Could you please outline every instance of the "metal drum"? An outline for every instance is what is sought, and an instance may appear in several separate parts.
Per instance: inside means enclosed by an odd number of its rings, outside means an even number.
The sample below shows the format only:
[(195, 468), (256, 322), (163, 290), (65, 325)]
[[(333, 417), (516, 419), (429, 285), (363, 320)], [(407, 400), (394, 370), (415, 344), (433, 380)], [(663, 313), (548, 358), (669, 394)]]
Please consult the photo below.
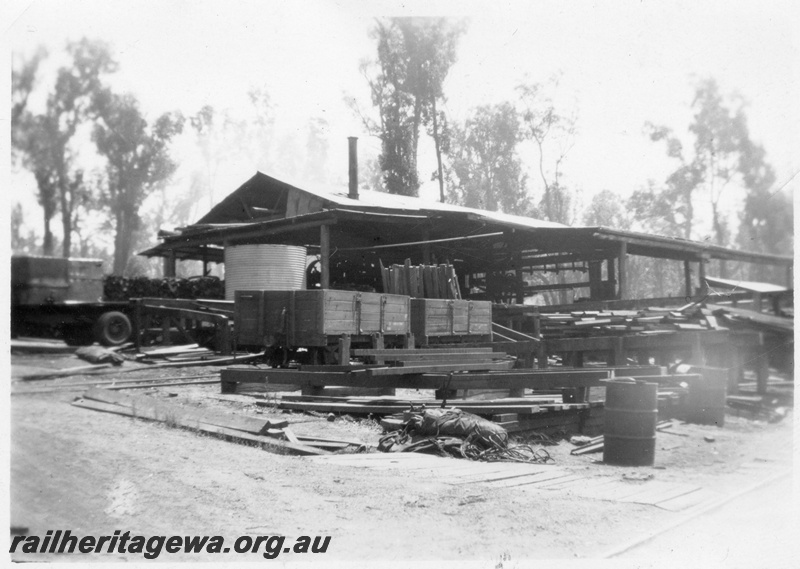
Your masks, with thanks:
[(634, 380), (630, 378), (621, 378), (607, 382), (604, 422), (604, 462), (611, 464), (629, 466), (647, 466), (654, 464), (657, 415), (657, 384)]
[(693, 367), (689, 373), (698, 373), (702, 376), (689, 382), (688, 391), (685, 404), (685, 422), (724, 427), (727, 391), (727, 369)]

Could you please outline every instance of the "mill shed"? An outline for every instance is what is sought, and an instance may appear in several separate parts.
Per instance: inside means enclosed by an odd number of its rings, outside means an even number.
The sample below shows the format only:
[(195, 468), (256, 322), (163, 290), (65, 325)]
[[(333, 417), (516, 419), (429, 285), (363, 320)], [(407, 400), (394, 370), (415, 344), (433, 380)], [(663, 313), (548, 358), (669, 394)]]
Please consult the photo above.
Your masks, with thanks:
[[(160, 232), (161, 243), (140, 254), (151, 257), (164, 257), (165, 276), (173, 275), (176, 261), (187, 259), (224, 263), (226, 248), (256, 244), (276, 244), (302, 246), (319, 261), (309, 268), (309, 287), (382, 290), (380, 265), (402, 264), (408, 258), (412, 264), (450, 263), (455, 269), (463, 297), (508, 304), (525, 304), (525, 299), (544, 291), (573, 290), (582, 300), (603, 302), (633, 300), (629, 287), (628, 256), (641, 256), (682, 262), (681, 290), (669, 291), (674, 303), (681, 303), (705, 287), (707, 267), (711, 261), (732, 261), (780, 267), (790, 289), (793, 258), (741, 251), (711, 244), (602, 227), (569, 227), (553, 222), (359, 189), (355, 170), (352, 166), (349, 188), (326, 187), (313, 184), (294, 184), (258, 172), (193, 224), (175, 231)], [(529, 276), (545, 272), (584, 276), (570, 282), (537, 282)]]
[[(706, 243), (604, 227), (571, 227), (547, 221), (361, 189), (358, 184), (355, 141), (351, 139), (350, 176), (348, 188), (294, 183), (257, 172), (192, 225), (159, 233), (161, 242), (141, 255), (163, 258), (165, 276), (174, 275), (177, 261), (186, 260), (230, 264), (231, 253), (244, 248), (285, 248), (300, 251), (291, 269), (257, 261), (236, 268), (245, 277), (267, 267), (266, 274), (293, 272), (294, 286), (279, 310), (269, 303), (274, 314), (253, 319), (241, 307), (258, 305), (270, 295), (250, 294), (255, 290), (288, 288), (226, 284), (229, 301), (243, 289), (237, 324), (241, 335), (270, 342), (268, 337), (305, 338), (303, 330), (325, 335), (327, 330), (348, 330), (347, 337), (364, 341), (371, 335), (388, 333), (386, 322), (394, 321), (395, 345), (403, 345), (399, 338), (408, 327), (408, 337), (417, 334), (417, 349), (457, 336), (464, 342), (506, 341), (502, 349), (517, 356), (527, 366), (546, 367), (553, 362), (570, 367), (584, 366), (584, 355), (611, 365), (642, 364), (666, 365), (678, 360), (729, 368), (730, 390), (743, 380), (745, 363), (755, 368), (760, 391), (765, 388), (771, 358), (761, 329), (745, 328), (727, 326), (737, 310), (779, 307), (779, 302), (762, 303), (761, 292), (742, 287), (716, 292), (722, 281), (707, 275), (711, 263), (752, 263), (782, 277), (783, 300), (791, 304), (793, 257), (742, 251)], [(631, 256), (669, 260), (676, 289), (659, 298), (635, 298), (629, 272)], [(514, 331), (538, 338), (536, 357), (514, 348)], [(409, 296), (408, 315), (385, 312), (389, 295)], [(352, 291), (345, 301), (338, 295), (305, 300), (300, 290)], [(791, 329), (792, 307), (777, 316)], [(350, 303), (345, 316), (325, 313)], [(347, 362), (347, 351), (339, 344), (339, 362)], [(302, 312), (313, 304), (319, 308), (313, 315)], [(563, 291), (570, 291), (573, 302), (565, 304)], [(270, 330), (262, 330), (266, 321), (274, 322)], [(439, 308), (435, 299), (450, 299)], [(488, 322), (481, 320), (486, 305)], [(321, 338), (309, 345), (326, 344)], [(235, 272), (226, 266), (226, 277)]]

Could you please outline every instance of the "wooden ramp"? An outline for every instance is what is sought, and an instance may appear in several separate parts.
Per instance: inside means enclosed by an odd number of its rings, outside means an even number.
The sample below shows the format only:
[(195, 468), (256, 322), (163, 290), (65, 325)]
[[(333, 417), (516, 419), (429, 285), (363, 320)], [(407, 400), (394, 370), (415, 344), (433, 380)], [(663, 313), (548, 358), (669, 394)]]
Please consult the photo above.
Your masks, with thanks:
[(551, 465), (499, 462), (491, 463), (470, 461), (416, 453), (372, 453), (317, 456), (304, 458), (316, 462), (386, 471), (391, 470), (401, 471), (405, 475), (414, 476), (453, 485), (478, 484), (496, 488), (516, 488), (528, 492), (560, 491), (585, 498), (652, 505), (671, 511), (682, 511), (719, 498), (719, 494), (692, 484), (655, 481), (625, 481), (616, 476), (590, 476), (573, 473), (566, 469)]

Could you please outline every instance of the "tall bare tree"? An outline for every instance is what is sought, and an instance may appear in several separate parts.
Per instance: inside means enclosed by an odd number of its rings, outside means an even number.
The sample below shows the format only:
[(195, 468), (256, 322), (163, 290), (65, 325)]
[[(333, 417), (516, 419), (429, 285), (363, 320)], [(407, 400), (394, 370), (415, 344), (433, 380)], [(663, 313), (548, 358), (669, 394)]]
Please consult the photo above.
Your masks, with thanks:
[(574, 114), (565, 114), (557, 109), (550, 93), (558, 87), (558, 76), (554, 76), (547, 84), (530, 82), (524, 83), (517, 87), (524, 135), (525, 139), (532, 141), (536, 150), (537, 171), (543, 188), (543, 195), (534, 214), (548, 220), (568, 224), (573, 221), (575, 205), (573, 196), (562, 180), (562, 168), (569, 152), (575, 144), (576, 118)]

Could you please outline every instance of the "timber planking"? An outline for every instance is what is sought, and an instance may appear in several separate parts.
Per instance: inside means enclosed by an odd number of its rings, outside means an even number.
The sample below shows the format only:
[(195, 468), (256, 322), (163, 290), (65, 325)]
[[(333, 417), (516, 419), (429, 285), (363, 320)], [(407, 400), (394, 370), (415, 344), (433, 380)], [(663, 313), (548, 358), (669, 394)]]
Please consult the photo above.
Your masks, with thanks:
[[(221, 376), (223, 388), (240, 383), (287, 384), (303, 387), (343, 386), (352, 387), (393, 387), (423, 389), (480, 389), (484, 388), (511, 389), (517, 388), (548, 389), (579, 387), (602, 386), (601, 380), (611, 377), (612, 371), (605, 370), (540, 371), (536, 370), (518, 371), (462, 373), (447, 374), (417, 373), (410, 375), (382, 376), (367, 376), (368, 370), (363, 370), (356, 372), (314, 372), (285, 369), (227, 369), (222, 371)], [(408, 370), (411, 368), (398, 368)]]
[(296, 444), (249, 432), (201, 421), (174, 408), (163, 406), (157, 408), (143, 403), (135, 408), (107, 401), (111, 398), (94, 393), (93, 397), (102, 397), (105, 401), (87, 398), (74, 401), (73, 405), (79, 407), (131, 417), (151, 420), (161, 422), (168, 422), (174, 425), (247, 443), (258, 443), (264, 450), (283, 451), (303, 455), (326, 455), (330, 452), (304, 444)]

